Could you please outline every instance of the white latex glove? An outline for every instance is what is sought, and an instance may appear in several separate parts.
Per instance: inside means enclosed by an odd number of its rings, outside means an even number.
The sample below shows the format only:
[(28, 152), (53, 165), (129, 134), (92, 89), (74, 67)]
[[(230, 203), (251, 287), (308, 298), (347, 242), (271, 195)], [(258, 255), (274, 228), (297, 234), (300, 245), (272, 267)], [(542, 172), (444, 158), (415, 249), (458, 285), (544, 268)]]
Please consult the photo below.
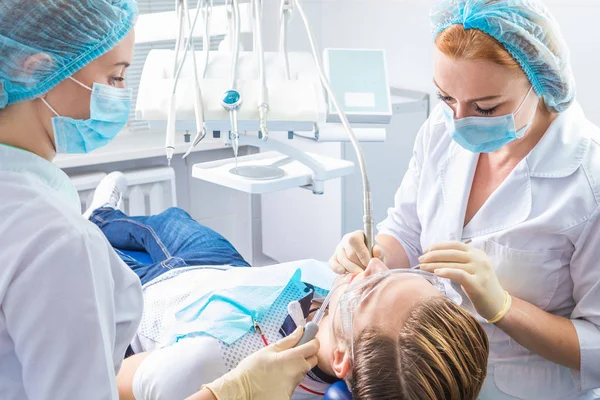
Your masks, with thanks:
[(317, 363), (316, 355), (320, 346), (317, 338), (297, 348), (293, 348), (302, 337), (303, 329), (299, 327), (294, 333), (276, 343), (266, 347), (244, 359), (236, 368), (220, 378), (209, 384), (204, 386), (210, 390), (218, 400), (289, 400), (295, 388), (299, 385), (306, 375)]
[(330, 258), (329, 263), (331, 269), (337, 274), (354, 273), (359, 273), (366, 269), (369, 263), (372, 258), (378, 258), (385, 262), (382, 248), (377, 245), (374, 246), (372, 255), (366, 244), (366, 237), (363, 231), (356, 231), (345, 235), (340, 243), (337, 247), (334, 255)]
[(433, 272), (439, 277), (448, 278), (460, 284), (479, 314), (487, 320), (495, 318), (503, 307), (505, 300), (505, 292), (500, 283), (493, 267), (486, 253), (483, 251), (460, 242), (448, 242), (435, 245), (425, 252), (419, 259), (421, 269), (426, 271)]

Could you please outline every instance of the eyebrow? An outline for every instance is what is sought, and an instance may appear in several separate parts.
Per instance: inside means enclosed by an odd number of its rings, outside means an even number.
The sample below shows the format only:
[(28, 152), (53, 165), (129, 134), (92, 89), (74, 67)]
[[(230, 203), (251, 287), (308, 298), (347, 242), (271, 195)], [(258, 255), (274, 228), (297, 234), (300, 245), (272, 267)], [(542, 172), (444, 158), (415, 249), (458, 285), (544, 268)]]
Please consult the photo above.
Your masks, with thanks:
[(128, 62), (122, 61), (124, 62), (119, 62), (114, 65), (117, 66), (124, 66), (126, 68), (130, 67), (131, 64)]
[[(484, 101), (493, 100), (503, 97), (500, 95), (493, 95), (491, 96), (487, 96), (475, 99), (468, 100), (467, 102), (470, 103), (482, 102)], [(442, 89), (437, 83), (434, 78), (433, 83), (441, 92), (448, 93)]]

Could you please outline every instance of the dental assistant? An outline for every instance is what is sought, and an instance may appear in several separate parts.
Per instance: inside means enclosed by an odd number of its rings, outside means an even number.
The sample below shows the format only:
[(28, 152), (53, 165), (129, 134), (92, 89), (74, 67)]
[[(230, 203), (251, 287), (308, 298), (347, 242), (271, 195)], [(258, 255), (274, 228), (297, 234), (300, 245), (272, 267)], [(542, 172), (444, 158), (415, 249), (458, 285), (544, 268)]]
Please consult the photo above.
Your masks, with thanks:
[[(79, 197), (68, 176), (51, 163), (57, 153), (87, 153), (107, 144), (126, 126), (131, 105), (131, 90), (124, 87), (124, 77), (133, 55), (134, 40), (132, 32), (137, 13), (135, 0), (55, 0), (41, 1), (3, 0), (0, 4), (0, 261), (0, 398), (5, 400), (80, 399), (119, 399), (116, 378), (122, 364), (135, 361), (123, 357), (141, 319), (143, 301), (139, 279), (119, 258), (99, 229), (81, 216)], [(228, 374), (198, 393), (199, 398), (236, 399), (265, 398), (286, 399), (316, 362), (317, 340), (291, 350), (301, 336), (301, 332), (253, 355)]]
[[(392, 268), (420, 267), (461, 284), (488, 335), (490, 346), (488, 373), (480, 398), (485, 399), (567, 400), (600, 398), (593, 390), (600, 387), (600, 130), (587, 120), (575, 97), (575, 87), (567, 49), (558, 25), (541, 0), (443, 0), (434, 5), (431, 16), (435, 34), (434, 82), (441, 102), (417, 135), (412, 160), (385, 221), (381, 222), (373, 255), (384, 260)], [(339, 273), (364, 269), (372, 256), (360, 231), (345, 235), (329, 264)]]

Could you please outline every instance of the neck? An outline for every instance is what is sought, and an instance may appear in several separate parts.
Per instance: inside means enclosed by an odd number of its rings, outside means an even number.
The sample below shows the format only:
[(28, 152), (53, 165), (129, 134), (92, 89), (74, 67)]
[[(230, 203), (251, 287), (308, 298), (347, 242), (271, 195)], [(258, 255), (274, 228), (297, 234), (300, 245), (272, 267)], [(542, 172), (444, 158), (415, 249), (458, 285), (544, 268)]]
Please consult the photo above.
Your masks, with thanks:
[(522, 139), (515, 140), (493, 153), (487, 153), (484, 158), (488, 159), (490, 163), (499, 168), (506, 166), (513, 166), (517, 164), (531, 152), (544, 135), (558, 115), (545, 110), (543, 108), (539, 108), (535, 118), (531, 126)]
[(38, 101), (35, 100), (10, 106), (4, 110), (0, 110), (0, 143), (26, 150), (50, 161), (55, 157), (56, 153), (51, 135), (41, 122)]

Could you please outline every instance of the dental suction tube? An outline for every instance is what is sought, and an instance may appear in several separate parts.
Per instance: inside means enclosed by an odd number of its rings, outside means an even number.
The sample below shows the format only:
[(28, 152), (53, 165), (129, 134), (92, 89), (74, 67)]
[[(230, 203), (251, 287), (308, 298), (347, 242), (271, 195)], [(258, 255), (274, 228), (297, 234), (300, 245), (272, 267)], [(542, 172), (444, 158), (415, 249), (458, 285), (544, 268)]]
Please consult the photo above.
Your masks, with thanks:
[(291, 80), (289, 58), (287, 40), (288, 26), (291, 12), (292, 0), (281, 0), (280, 17), (280, 24), (279, 51), (283, 57), (286, 76), (287, 80)]
[(302, 337), (295, 347), (298, 347), (310, 341), (315, 338), (319, 330), (319, 325), (323, 318), (328, 307), (333, 294), (336, 288), (333, 288), (328, 294), (319, 308), (312, 321), (308, 322), (304, 329)]
[[(174, 153), (175, 135), (176, 107), (176, 95), (178, 84), (188, 53), (194, 51), (193, 46), (193, 34), (200, 12), (200, 7), (197, 8), (195, 17), (192, 25), (189, 15), (187, 0), (177, 0), (176, 5), (179, 18), (180, 27), (176, 45), (175, 62), (175, 72), (172, 92), (170, 100), (167, 123), (166, 142), (165, 147), (169, 166)], [(204, 123), (204, 113), (202, 99), (202, 95), (198, 78), (197, 66), (194, 53), (193, 65), (195, 78), (195, 100), (194, 109), (198, 133), (205, 132)], [(185, 22), (187, 22), (189, 31), (188, 36), (183, 47), (183, 55), (179, 61), (179, 51), (183, 37)]]
[(265, 60), (264, 41), (262, 27), (262, 0), (252, 0), (255, 26), (255, 38), (256, 50), (258, 58), (259, 73), (259, 77), (261, 84), (259, 103), (258, 112), (259, 110), (260, 132), (261, 130), (263, 140), (268, 140), (269, 135), (267, 127), (267, 117), (269, 108), (268, 101), (268, 92), (265, 65)]
[[(194, 148), (205, 138), (207, 133), (205, 125), (204, 110), (201, 90), (197, 77), (198, 72), (195, 63), (194, 65), (194, 71), (196, 75), (195, 110), (197, 129), (197, 133), (192, 143), (182, 158), (187, 158)], [(210, 22), (213, 6), (213, 0), (210, 0), (210, 5), (208, 0), (199, 0), (197, 4), (196, 17), (197, 18), (201, 7), (204, 21), (204, 29), (203, 46), (204, 60), (202, 74), (202, 79), (203, 81), (206, 77), (210, 55)], [(193, 33), (196, 23), (196, 18), (190, 30)], [(200, 124), (202, 124), (202, 129), (200, 129)], [(195, 62), (195, 53), (194, 55), (194, 64)]]

